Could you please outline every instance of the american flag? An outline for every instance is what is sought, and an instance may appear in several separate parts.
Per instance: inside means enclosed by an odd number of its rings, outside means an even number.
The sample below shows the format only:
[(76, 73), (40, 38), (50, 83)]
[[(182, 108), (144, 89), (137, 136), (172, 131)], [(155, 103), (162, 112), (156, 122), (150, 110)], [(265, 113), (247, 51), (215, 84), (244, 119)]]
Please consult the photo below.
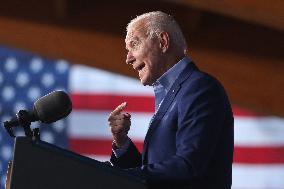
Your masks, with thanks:
[[(67, 92), (71, 97), (73, 105), (73, 111), (67, 118), (48, 125), (33, 123), (32, 127), (40, 127), (41, 133), (41, 139), (83, 155), (100, 160), (108, 160), (111, 152), (111, 137), (107, 121), (108, 115), (116, 106), (125, 101), (129, 104), (127, 110), (132, 116), (132, 126), (129, 134), (141, 151), (143, 144), (143, 140), (148, 128), (148, 124), (154, 111), (154, 101), (152, 88), (142, 86), (138, 80), (117, 74), (94, 68), (69, 63), (63, 60), (51, 60), (38, 55), (5, 47), (0, 47), (0, 119), (2, 127), (0, 131), (0, 189), (4, 188), (4, 183), (6, 175), (7, 161), (12, 158), (13, 142), (3, 127), (3, 123), (21, 109), (31, 109), (35, 100), (51, 91), (59, 89)], [(233, 169), (233, 189), (284, 189), (284, 119), (279, 117), (262, 115), (234, 106), (235, 126), (235, 149)], [(23, 135), (23, 130), (20, 128), (15, 131), (17, 136)]]

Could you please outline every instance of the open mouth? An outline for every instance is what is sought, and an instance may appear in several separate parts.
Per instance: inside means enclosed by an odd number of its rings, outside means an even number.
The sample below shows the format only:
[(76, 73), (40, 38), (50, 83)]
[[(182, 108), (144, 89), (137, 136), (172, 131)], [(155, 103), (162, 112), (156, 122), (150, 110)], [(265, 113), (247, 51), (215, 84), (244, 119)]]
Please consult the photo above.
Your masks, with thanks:
[(140, 64), (135, 67), (133, 68), (140, 73), (143, 69), (145, 66), (145, 65), (146, 64), (142, 63)]

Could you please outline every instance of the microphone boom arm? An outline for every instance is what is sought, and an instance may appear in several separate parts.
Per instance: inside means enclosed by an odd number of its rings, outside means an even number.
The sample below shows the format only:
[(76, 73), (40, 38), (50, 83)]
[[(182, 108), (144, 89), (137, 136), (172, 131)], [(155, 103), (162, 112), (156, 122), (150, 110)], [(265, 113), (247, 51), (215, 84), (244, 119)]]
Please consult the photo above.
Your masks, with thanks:
[[(36, 128), (32, 130), (31, 129), (30, 127), (31, 123), (30, 113), (28, 111), (24, 110), (21, 110), (16, 114), (17, 118), (16, 120), (6, 121), (4, 122), (4, 126), (10, 136), (14, 138), (15, 136), (13, 131), (13, 127), (15, 127), (15, 125), (22, 126), (24, 130), (26, 136), (33, 139), (33, 138), (38, 139), (39, 139), (40, 135), (39, 132), (39, 128)], [(17, 122), (17, 124), (14, 123)]]

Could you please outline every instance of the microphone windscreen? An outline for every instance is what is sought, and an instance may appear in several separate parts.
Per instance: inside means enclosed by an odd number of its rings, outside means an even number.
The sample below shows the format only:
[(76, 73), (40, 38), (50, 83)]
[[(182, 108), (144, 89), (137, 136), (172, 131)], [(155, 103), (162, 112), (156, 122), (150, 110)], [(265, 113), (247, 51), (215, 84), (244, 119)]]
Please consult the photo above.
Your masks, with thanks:
[(34, 104), (33, 110), (35, 115), (36, 115), (41, 122), (46, 123), (51, 123), (63, 118), (70, 114), (72, 110), (72, 103), (68, 95), (63, 91), (54, 91), (38, 99)]

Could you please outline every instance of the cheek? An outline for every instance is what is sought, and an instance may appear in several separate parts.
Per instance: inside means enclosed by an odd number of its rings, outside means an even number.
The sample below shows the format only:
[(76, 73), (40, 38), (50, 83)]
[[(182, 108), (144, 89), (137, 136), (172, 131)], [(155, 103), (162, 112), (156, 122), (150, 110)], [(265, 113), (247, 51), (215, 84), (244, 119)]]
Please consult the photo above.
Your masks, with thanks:
[(139, 52), (137, 56), (142, 60), (145, 61), (149, 61), (150, 60), (149, 57), (149, 53), (148, 52), (144, 50), (143, 52), (143, 50)]

